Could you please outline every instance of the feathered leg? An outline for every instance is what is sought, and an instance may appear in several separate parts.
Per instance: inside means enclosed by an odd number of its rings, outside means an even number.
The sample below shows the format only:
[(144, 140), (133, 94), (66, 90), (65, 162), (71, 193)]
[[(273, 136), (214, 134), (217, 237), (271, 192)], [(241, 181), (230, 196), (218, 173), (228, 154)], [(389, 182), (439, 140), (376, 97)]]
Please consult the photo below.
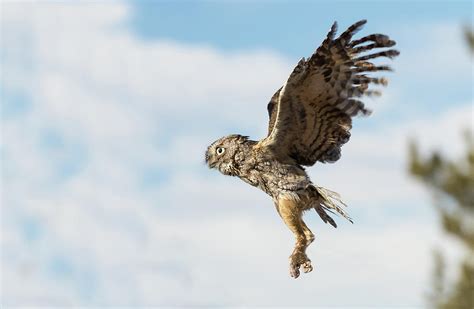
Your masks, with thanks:
[(293, 252), (290, 257), (290, 274), (293, 278), (297, 278), (300, 274), (299, 268), (302, 266), (305, 273), (312, 271), (312, 267), (310, 259), (307, 256), (305, 252), (309, 244), (315, 239), (313, 234), (302, 220), (302, 208), (298, 206), (298, 201), (290, 199), (279, 199), (276, 206), (281, 217), (290, 230), (294, 233), (296, 240), (295, 246)]

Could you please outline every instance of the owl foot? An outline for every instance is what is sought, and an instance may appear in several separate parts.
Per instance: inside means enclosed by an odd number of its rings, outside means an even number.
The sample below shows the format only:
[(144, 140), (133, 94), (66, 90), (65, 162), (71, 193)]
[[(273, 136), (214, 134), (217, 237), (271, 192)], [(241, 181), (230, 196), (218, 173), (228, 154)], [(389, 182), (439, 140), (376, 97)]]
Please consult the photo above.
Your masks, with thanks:
[(299, 252), (294, 252), (290, 257), (290, 276), (294, 278), (298, 278), (300, 274), (300, 267), (302, 267), (304, 273), (308, 273), (312, 271), (313, 269), (311, 262), (311, 261), (304, 252), (301, 252), (297, 251)]

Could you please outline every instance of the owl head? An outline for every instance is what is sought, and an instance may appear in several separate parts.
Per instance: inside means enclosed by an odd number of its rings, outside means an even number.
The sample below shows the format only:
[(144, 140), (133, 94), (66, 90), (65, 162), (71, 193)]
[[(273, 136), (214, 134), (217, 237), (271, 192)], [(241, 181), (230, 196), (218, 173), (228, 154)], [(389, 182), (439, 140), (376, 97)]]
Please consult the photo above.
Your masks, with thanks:
[(236, 176), (239, 174), (238, 166), (237, 162), (243, 155), (239, 155), (242, 150), (242, 146), (248, 139), (248, 137), (236, 134), (226, 136), (219, 139), (212, 143), (207, 149), (205, 156), (205, 160), (209, 168), (215, 168), (225, 175)]

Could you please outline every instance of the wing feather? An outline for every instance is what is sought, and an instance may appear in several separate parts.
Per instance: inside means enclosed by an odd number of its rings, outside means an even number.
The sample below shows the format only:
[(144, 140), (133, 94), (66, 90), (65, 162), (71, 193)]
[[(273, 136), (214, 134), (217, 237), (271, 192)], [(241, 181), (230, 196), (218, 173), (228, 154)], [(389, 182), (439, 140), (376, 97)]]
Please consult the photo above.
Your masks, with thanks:
[(282, 88), (280, 88), (272, 97), (270, 101), (267, 106), (267, 110), (269, 115), (268, 136), (270, 134), (276, 121), (276, 118), (278, 106), (278, 100), (280, 92)]
[(352, 117), (369, 115), (371, 111), (367, 109), (362, 101), (357, 99), (365, 95), (380, 95), (380, 91), (369, 89), (369, 85), (380, 85), (385, 86), (388, 81), (384, 78), (368, 76), (366, 73), (382, 71), (392, 71), (388, 65), (375, 65), (367, 60), (382, 57), (393, 58), (399, 54), (398, 50), (391, 49), (375, 52), (371, 54), (360, 54), (379, 48), (390, 48), (396, 43), (384, 34), (372, 34), (357, 40), (352, 40), (353, 35), (367, 22), (363, 20), (353, 24), (336, 39), (337, 23), (333, 24), (325, 39), (309, 59), (304, 58), (299, 61), (286, 82), (273, 96), (268, 106), (270, 121), (269, 120), (268, 136), (259, 143), (259, 147), (268, 147), (283, 160), (291, 159), (302, 165), (310, 166), (318, 162), (335, 162), (341, 157), (341, 146), (349, 140), (352, 123)]

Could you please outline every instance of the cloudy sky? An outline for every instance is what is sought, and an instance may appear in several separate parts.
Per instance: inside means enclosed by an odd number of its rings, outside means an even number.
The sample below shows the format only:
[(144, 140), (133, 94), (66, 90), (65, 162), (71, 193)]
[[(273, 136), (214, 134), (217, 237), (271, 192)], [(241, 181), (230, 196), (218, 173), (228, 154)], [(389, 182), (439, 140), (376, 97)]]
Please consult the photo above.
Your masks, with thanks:
[[(452, 264), (460, 254), (457, 244), (441, 234), (428, 191), (406, 175), (407, 140), (417, 137), (426, 153), (434, 147), (453, 157), (463, 152), (461, 130), (473, 125), (472, 62), (462, 38), (462, 25), (472, 21), (472, 1), (435, 2), (423, 1), (371, 2), (314, 1), (142, 2), (7, 2), (1, 4), (1, 272), (1, 301), (3, 305), (96, 306), (246, 305), (251, 306), (422, 306), (429, 289), (432, 249), (438, 247), (447, 253)], [(381, 98), (367, 100), (374, 112), (370, 118), (355, 120), (351, 141), (344, 146), (342, 159), (333, 165), (316, 165), (308, 170), (314, 182), (341, 193), (355, 222), (352, 226), (340, 219), (338, 230), (324, 224), (311, 212), (305, 216), (317, 239), (308, 251), (316, 270), (295, 280), (288, 276), (288, 259), (294, 239), (275, 211), (271, 199), (235, 178), (225, 177), (205, 168), (203, 154), (208, 144), (222, 135), (239, 132), (257, 139), (265, 137), (267, 102), (300, 57), (309, 55), (320, 42), (335, 19), (343, 29), (363, 17), (369, 20), (361, 34), (387, 33), (397, 41), (401, 56), (394, 61), (389, 85)]]

